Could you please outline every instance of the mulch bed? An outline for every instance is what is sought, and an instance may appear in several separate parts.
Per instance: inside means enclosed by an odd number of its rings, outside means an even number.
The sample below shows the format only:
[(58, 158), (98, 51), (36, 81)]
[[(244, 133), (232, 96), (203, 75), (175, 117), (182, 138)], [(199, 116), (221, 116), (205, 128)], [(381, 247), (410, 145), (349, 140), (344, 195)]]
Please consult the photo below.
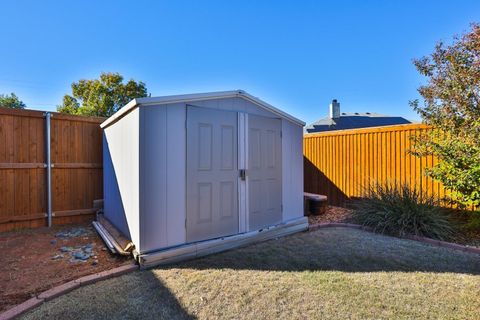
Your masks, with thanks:
[[(322, 223), (337, 222), (348, 223), (352, 222), (352, 211), (353, 210), (341, 207), (329, 206), (324, 214), (316, 216), (312, 215), (308, 217), (309, 223), (311, 225)], [(454, 242), (460, 244), (475, 247), (480, 247), (480, 228), (465, 228), (466, 224), (470, 221), (468, 216), (462, 215), (464, 216), (459, 216), (457, 223), (460, 227), (459, 235)]]
[(328, 207), (325, 213), (317, 216), (312, 215), (308, 217), (309, 223), (311, 225), (320, 223), (337, 222), (347, 222), (351, 217), (352, 210), (345, 208), (333, 206), (328, 206)]
[(8, 232), (0, 234), (0, 250), (1, 254), (0, 273), (0, 312), (25, 301), (38, 294), (55, 286), (81, 277), (127, 264), (133, 262), (129, 257), (117, 256), (110, 253), (90, 223), (79, 224)]

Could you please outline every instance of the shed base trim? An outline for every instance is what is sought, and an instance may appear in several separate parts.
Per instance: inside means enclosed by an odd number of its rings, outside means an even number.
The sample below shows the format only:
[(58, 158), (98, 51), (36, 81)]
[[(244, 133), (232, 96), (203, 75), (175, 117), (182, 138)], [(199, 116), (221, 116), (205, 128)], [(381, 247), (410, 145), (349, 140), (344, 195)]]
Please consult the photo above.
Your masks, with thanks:
[(260, 230), (216, 239), (187, 244), (176, 247), (143, 254), (133, 253), (137, 259), (142, 269), (158, 265), (178, 262), (212, 254), (247, 245), (303, 231), (308, 230), (308, 220), (305, 216), (297, 219), (284, 222), (274, 226), (266, 227)]

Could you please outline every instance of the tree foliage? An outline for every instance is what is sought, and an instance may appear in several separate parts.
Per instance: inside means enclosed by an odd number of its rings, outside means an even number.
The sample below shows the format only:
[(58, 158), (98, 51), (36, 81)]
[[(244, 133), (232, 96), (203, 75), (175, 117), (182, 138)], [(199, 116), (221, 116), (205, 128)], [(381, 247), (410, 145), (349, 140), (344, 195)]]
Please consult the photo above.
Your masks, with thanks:
[(87, 80), (83, 79), (77, 82), (72, 83), (72, 95), (65, 95), (63, 98), (63, 103), (56, 109), (60, 112), (78, 115), (99, 116), (107, 117), (113, 114), (134, 98), (145, 97), (148, 95), (145, 83), (141, 82), (137, 82), (132, 79), (123, 84), (123, 77), (118, 73), (102, 73), (99, 79)]
[(0, 107), (14, 108), (17, 109), (24, 109), (26, 106), (23, 101), (22, 101), (13, 93), (9, 94), (11, 95), (5, 94), (0, 94)]
[(427, 175), (443, 183), (445, 187), (451, 190), (451, 199), (461, 205), (480, 205), (480, 24), (472, 24), (471, 30), (464, 35), (455, 37), (452, 43), (448, 45), (441, 42), (437, 44), (433, 53), (429, 56), (414, 61), (417, 70), (428, 79), (427, 83), (417, 89), (424, 100), (423, 106), (417, 100), (409, 102), (420, 115), (425, 123), (435, 127), (432, 131), (416, 139), (415, 144), (415, 153), (420, 156), (428, 154), (433, 154), (438, 157), (440, 163), (427, 170)]

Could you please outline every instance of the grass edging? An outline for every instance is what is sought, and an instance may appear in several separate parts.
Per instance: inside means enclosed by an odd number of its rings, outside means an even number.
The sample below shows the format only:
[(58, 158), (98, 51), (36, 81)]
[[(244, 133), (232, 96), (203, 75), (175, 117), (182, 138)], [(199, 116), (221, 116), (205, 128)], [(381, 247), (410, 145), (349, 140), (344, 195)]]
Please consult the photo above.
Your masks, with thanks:
[(123, 275), (139, 269), (139, 266), (135, 264), (130, 264), (81, 277), (75, 280), (59, 285), (47, 290), (28, 300), (11, 308), (0, 314), (0, 320), (8, 320), (13, 319), (37, 307), (43, 303), (73, 290), (82, 286), (88, 285), (103, 280)]
[[(412, 240), (420, 242), (425, 243), (439, 247), (449, 248), (455, 250), (467, 252), (476, 254), (480, 254), (480, 248), (476, 247), (467, 246), (449, 242), (413, 235), (409, 235), (400, 238)], [(370, 232), (375, 233), (373, 228), (356, 224), (346, 223), (333, 222), (331, 223), (320, 223), (314, 224), (309, 226), (309, 231), (311, 231), (323, 228), (339, 227), (343, 227), (364, 230)]]

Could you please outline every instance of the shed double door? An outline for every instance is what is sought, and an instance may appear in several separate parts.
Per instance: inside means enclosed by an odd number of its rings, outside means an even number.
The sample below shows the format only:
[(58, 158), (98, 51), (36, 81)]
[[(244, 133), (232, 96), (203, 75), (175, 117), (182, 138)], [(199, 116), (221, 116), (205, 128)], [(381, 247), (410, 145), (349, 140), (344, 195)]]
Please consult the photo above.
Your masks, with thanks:
[[(240, 232), (257, 230), (263, 227), (281, 222), (282, 218), (281, 161), (281, 121), (278, 119), (249, 115), (241, 135), (239, 135), (239, 121), (237, 112), (187, 106), (187, 212), (186, 221), (187, 243), (232, 235)], [(248, 188), (240, 188), (248, 191), (239, 198), (239, 183), (246, 184)], [(240, 169), (246, 169), (246, 179), (240, 179)], [(246, 221), (246, 227), (239, 228), (239, 220)], [(246, 163), (248, 168), (239, 168), (239, 163)], [(239, 142), (247, 147), (239, 151)], [(239, 161), (239, 156), (244, 157), (245, 161)], [(239, 206), (239, 199), (245, 203)], [(239, 213), (239, 207), (246, 208)]]

